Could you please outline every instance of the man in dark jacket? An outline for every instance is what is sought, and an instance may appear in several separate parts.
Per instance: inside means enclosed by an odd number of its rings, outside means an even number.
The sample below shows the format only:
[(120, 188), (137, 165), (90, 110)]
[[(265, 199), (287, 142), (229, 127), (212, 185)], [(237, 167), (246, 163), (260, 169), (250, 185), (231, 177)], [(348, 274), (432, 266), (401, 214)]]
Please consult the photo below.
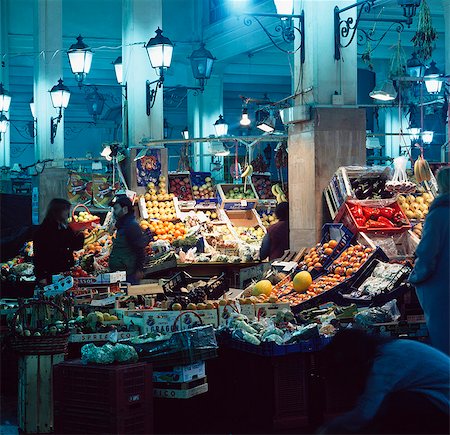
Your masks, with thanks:
[(143, 268), (145, 256), (145, 251), (144, 249), (146, 245), (144, 236), (139, 225), (135, 219), (134, 212), (131, 200), (125, 196), (117, 196), (113, 202), (113, 209), (116, 220), (116, 226), (117, 230), (116, 237), (113, 243), (111, 254), (109, 260), (109, 267), (111, 271), (126, 271), (127, 275), (127, 281), (133, 284), (138, 284), (143, 275)]
[(260, 251), (260, 259), (263, 260), (268, 257), (270, 261), (280, 258), (289, 247), (289, 206), (287, 202), (283, 202), (278, 204), (275, 210), (275, 214), (279, 221), (278, 223), (273, 224), (267, 229), (267, 233), (263, 239)]

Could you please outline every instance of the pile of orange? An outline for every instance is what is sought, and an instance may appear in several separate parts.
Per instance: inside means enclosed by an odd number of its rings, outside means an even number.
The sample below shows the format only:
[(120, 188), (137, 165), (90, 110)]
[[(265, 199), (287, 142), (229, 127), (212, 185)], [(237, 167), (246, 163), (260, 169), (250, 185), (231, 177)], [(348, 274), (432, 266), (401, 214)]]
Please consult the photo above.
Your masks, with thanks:
[(139, 224), (143, 230), (149, 229), (154, 235), (154, 240), (165, 240), (171, 243), (175, 240), (179, 240), (184, 239), (186, 233), (186, 229), (184, 223), (176, 223), (165, 221), (154, 221), (148, 222), (144, 220)]

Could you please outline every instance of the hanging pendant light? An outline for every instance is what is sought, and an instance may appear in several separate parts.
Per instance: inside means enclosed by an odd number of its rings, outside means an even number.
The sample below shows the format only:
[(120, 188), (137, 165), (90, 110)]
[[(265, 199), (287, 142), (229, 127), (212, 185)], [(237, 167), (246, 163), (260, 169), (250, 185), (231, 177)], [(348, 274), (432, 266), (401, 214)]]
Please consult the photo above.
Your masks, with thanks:
[(181, 132), (182, 137), (186, 140), (189, 139), (189, 131), (187, 125)]
[(436, 62), (432, 61), (429, 68), (426, 69), (424, 75), (425, 81), (425, 85), (428, 93), (433, 94), (441, 92), (442, 83), (440, 70), (436, 66)]
[(377, 85), (372, 92), (369, 93), (369, 96), (374, 99), (382, 101), (390, 101), (394, 100), (397, 96), (397, 91), (396, 91), (392, 80), (385, 80), (381, 85)]
[(272, 111), (268, 111), (263, 109), (260, 109), (257, 113), (257, 118), (256, 127), (266, 133), (272, 133), (275, 129), (275, 127), (276, 121)]
[(424, 131), (422, 134), (422, 140), (424, 144), (431, 144), (433, 141), (434, 132), (432, 131)]
[(194, 78), (198, 80), (202, 91), (203, 90), (207, 80), (210, 78), (214, 62), (217, 59), (205, 48), (205, 44), (202, 42), (199, 49), (193, 51), (190, 57), (189, 57)]
[(6, 133), (9, 121), (7, 117), (2, 113), (0, 116), (0, 133)]
[(10, 105), (11, 101), (11, 97), (8, 93), (8, 92), (4, 87), (2, 83), (0, 83), (0, 112), (8, 112), (9, 110)]
[(424, 77), (425, 67), (422, 62), (418, 59), (417, 54), (413, 51), (411, 58), (407, 60), (407, 71), (409, 76), (412, 77)]
[(222, 115), (219, 115), (219, 117), (214, 124), (214, 127), (216, 132), (216, 136), (219, 137), (226, 136), (228, 132), (228, 125), (225, 120), (224, 120)]
[(73, 44), (67, 52), (72, 72), (80, 86), (82, 82), (90, 70), (91, 66), (93, 53), (89, 46), (84, 43), (81, 34), (77, 38), (77, 43)]
[(243, 108), (242, 111), (242, 116), (240, 121), (240, 125), (243, 126), (249, 126), (251, 123), (251, 121), (248, 114), (248, 110), (247, 108)]

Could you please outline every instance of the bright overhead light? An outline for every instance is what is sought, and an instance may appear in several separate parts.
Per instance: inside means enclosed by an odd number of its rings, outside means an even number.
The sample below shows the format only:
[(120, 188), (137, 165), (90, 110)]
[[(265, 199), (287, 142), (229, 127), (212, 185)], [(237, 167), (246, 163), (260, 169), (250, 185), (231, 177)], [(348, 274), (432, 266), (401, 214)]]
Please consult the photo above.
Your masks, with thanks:
[(441, 91), (442, 83), (441, 78), (440, 80), (441, 75), (440, 70), (436, 66), (436, 62), (432, 61), (429, 68), (426, 69), (424, 74), (425, 84), (427, 91), (432, 94), (438, 93)]
[(240, 121), (240, 125), (243, 126), (248, 126), (251, 124), (251, 120), (249, 119), (248, 110), (247, 108), (243, 108), (242, 111), (242, 116)]
[(113, 64), (115, 71), (117, 82), (120, 84), (122, 84), (123, 80), (123, 71), (122, 56), (119, 56), (113, 63)]
[(272, 133), (275, 129), (275, 124), (276, 122), (274, 117), (272, 111), (268, 112), (264, 110), (260, 110), (258, 114), (259, 115), (259, 119), (257, 123), (256, 122), (256, 127), (264, 132), (268, 133)]
[(6, 116), (2, 113), (1, 112), (0, 119), (0, 133), (6, 133), (9, 121)]
[(110, 146), (108, 145), (104, 147), (100, 155), (106, 159), (107, 161), (111, 161), (112, 159), (111, 155), (112, 151)]
[(282, 15), (292, 15), (293, 13), (294, 0), (274, 0), (275, 5), (277, 12), (277, 14)]
[(414, 128), (408, 128), (411, 140), (417, 140), (419, 138), (421, 129), (413, 127)]
[(372, 92), (369, 93), (369, 96), (374, 99), (382, 101), (390, 101), (394, 100), (397, 96), (397, 92), (394, 87), (392, 80), (385, 80), (381, 86), (377, 85)]
[(224, 120), (222, 115), (219, 115), (219, 117), (214, 124), (214, 127), (216, 132), (216, 136), (219, 137), (226, 136), (228, 132), (228, 125), (225, 120)]
[(433, 140), (434, 132), (432, 131), (424, 131), (422, 134), (422, 140), (424, 144), (431, 144)]
[(76, 79), (80, 84), (89, 72), (91, 67), (93, 53), (89, 46), (84, 43), (81, 34), (76, 38), (78, 43), (72, 44), (67, 52), (72, 72), (75, 76)]
[(30, 108), (32, 115), (33, 118), (36, 119), (36, 112), (34, 100), (34, 97), (32, 97), (29, 103)]
[(379, 149), (381, 148), (380, 141), (378, 137), (371, 136), (367, 136), (366, 139), (366, 149)]
[(9, 110), (10, 105), (11, 101), (11, 97), (8, 93), (8, 92), (4, 87), (2, 83), (0, 83), (0, 112), (8, 112)]

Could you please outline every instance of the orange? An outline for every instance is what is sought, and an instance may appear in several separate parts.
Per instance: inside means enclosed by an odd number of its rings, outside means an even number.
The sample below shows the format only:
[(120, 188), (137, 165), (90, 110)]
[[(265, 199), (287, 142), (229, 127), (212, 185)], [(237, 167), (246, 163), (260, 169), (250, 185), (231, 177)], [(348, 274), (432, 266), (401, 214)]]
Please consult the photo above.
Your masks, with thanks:
[(337, 241), (332, 239), (332, 240), (329, 241), (328, 244), (330, 248), (334, 248), (336, 247), (338, 243)]

